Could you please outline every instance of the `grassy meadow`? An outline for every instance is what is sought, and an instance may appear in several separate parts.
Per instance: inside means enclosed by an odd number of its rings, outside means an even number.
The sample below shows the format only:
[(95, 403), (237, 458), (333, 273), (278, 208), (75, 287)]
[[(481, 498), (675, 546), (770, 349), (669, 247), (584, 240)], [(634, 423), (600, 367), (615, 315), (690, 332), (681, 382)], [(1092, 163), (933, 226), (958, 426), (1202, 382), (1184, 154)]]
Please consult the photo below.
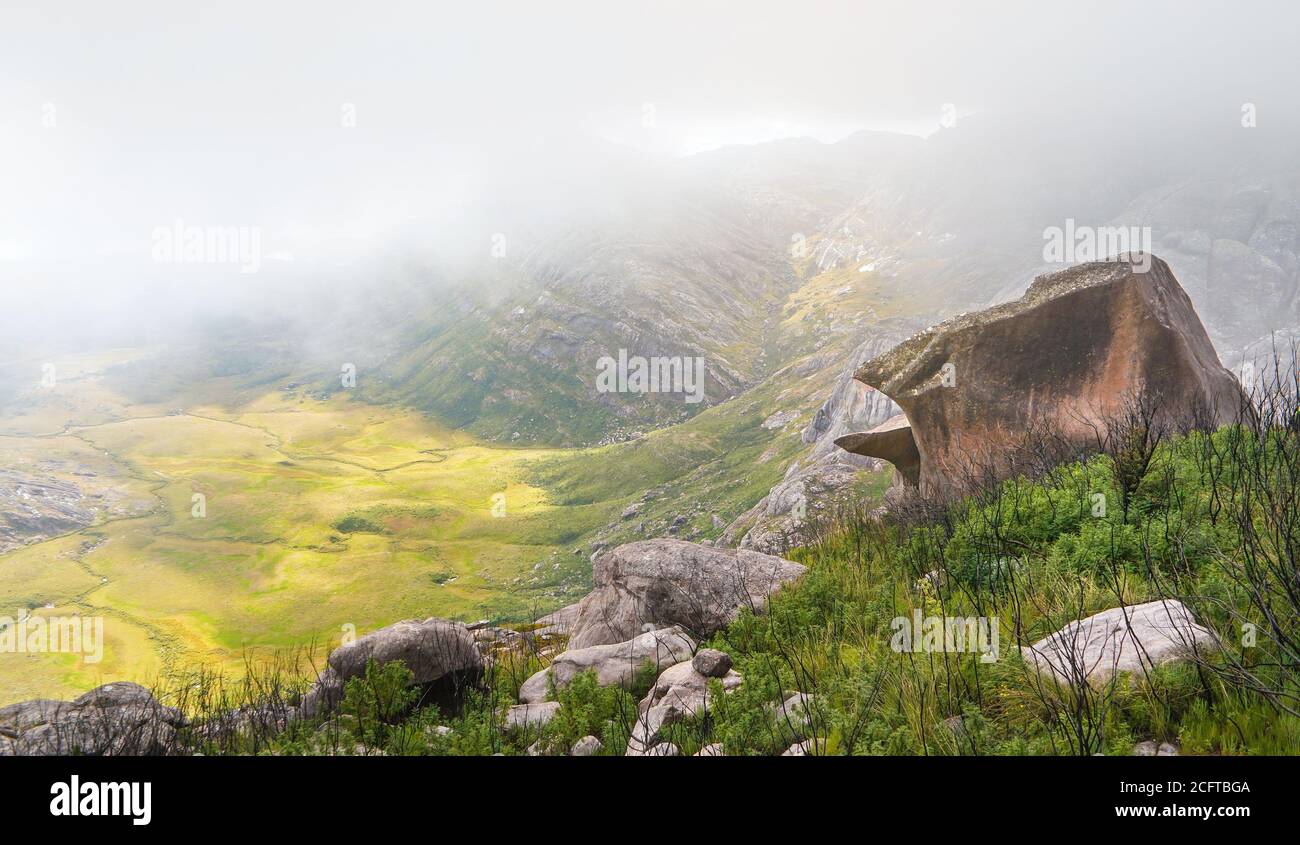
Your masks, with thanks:
[(34, 697), (71, 696), (110, 678), (145, 680), (165, 670), (198, 664), (237, 670), (248, 655), (311, 644), (332, 648), (348, 624), (363, 632), (405, 617), (523, 617), (558, 604), (559, 583), (587, 560), (572, 554), (572, 540), (608, 520), (619, 502), (555, 505), (529, 480), (531, 464), (558, 454), (551, 450), (488, 446), (413, 413), (334, 398), (324, 402), (297, 391), (278, 390), (236, 410), (201, 406), (183, 410), (115, 405), (99, 383), (70, 381), (22, 415), (11, 416), (0, 446), (7, 465), (71, 477), (82, 487), (110, 490), (125, 503), (83, 530), (13, 550), (0, 557), (0, 614), (104, 615), (106, 651), (97, 665), (70, 655), (0, 653), (0, 703)]

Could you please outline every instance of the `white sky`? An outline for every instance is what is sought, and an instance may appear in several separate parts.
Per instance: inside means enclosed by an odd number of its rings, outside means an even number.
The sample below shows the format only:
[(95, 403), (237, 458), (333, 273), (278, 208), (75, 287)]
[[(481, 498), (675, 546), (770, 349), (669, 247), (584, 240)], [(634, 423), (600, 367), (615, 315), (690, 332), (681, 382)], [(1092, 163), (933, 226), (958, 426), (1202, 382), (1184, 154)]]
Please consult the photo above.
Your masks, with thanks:
[[(153, 228), (172, 223), (260, 226), (266, 250), (298, 260), (339, 261), (381, 250), (396, 229), (447, 226), (486, 195), (498, 196), (556, 160), (579, 169), (595, 137), (666, 157), (796, 135), (832, 141), (863, 127), (928, 134), (950, 102), (960, 113), (1106, 109), (1116, 131), (1157, 132), (1163, 114), (1188, 109), (1235, 114), (1243, 101), (1259, 103), (1261, 122), (1297, 103), (1297, 3), (1256, 1), (1034, 2), (627, 2), (243, 2), (199, 3), (0, 0), (0, 277), (9, 305), (53, 277), (77, 295), (124, 285), (147, 291), (154, 268), (145, 266)], [(348, 104), (355, 108), (356, 128), (340, 125)]]

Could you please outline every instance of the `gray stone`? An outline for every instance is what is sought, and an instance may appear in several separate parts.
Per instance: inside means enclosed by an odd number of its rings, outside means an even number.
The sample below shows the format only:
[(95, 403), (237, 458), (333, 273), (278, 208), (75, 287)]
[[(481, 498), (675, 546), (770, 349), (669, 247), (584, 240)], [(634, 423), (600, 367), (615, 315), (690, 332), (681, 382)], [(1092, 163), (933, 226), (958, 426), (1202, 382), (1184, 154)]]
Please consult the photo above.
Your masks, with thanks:
[(164, 755), (182, 752), (177, 731), (186, 722), (180, 712), (158, 702), (148, 690), (134, 683), (118, 682), (98, 687), (70, 702), (43, 700), (26, 701), (0, 708), (0, 755), (64, 756), (73, 755)]
[(570, 756), (578, 757), (597, 756), (603, 748), (603, 743), (595, 736), (588, 735), (575, 742), (570, 751)]
[(780, 756), (812, 756), (813, 750), (813, 744), (811, 740), (804, 740), (793, 744), (783, 752)]
[(1104, 683), (1120, 671), (1144, 671), (1154, 666), (1189, 658), (1194, 654), (1217, 650), (1219, 646), (1214, 634), (1196, 623), (1194, 617), (1180, 602), (1173, 600), (1159, 600), (1143, 604), (1114, 608), (1069, 624), (1058, 632), (1021, 650), (1025, 662), (1065, 685)]
[(506, 729), (539, 729), (549, 722), (559, 710), (561, 705), (557, 702), (544, 702), (540, 703), (515, 705), (508, 709), (505, 720)]
[(769, 705), (769, 711), (775, 720), (781, 734), (797, 740), (807, 738), (813, 727), (812, 723), (815, 711), (813, 695), (795, 691), (782, 701)]
[(1153, 741), (1148, 740), (1142, 742), (1136, 743), (1131, 753), (1131, 756), (1149, 757), (1153, 757), (1157, 755), (1157, 744)]
[(670, 538), (624, 544), (597, 557), (593, 570), (594, 590), (579, 603), (569, 648), (578, 648), (626, 641), (637, 634), (645, 624), (678, 625), (694, 637), (708, 636), (733, 621), (743, 607), (762, 609), (771, 593), (802, 575), (806, 568), (798, 564), (758, 552), (713, 548)]
[[(692, 662), (682, 662), (665, 670), (639, 705), (638, 721), (632, 727), (625, 756), (640, 756), (649, 752), (661, 739), (660, 732), (662, 728), (687, 718), (701, 716), (708, 712), (710, 678), (696, 671)], [(743, 678), (736, 671), (730, 671), (720, 679), (725, 694), (740, 686)]]
[(731, 656), (717, 649), (706, 648), (701, 650), (692, 658), (692, 665), (696, 672), (707, 677), (716, 677), (720, 678), (726, 675), (733, 666)]
[(680, 756), (680, 749), (674, 743), (662, 743), (655, 746), (642, 756), (654, 757), (658, 756), (673, 757)]
[(302, 715), (308, 718), (333, 708), (341, 701), (345, 684), (352, 678), (364, 675), (367, 663), (371, 658), (381, 664), (399, 660), (414, 674), (414, 684), (430, 684), (452, 675), (476, 678), (483, 670), (483, 659), (472, 632), (463, 624), (437, 618), (431, 618), (420, 622), (408, 620), (396, 623), (365, 635), (334, 650), (329, 656), (327, 668), (304, 697), (301, 708)]
[(669, 627), (640, 634), (624, 642), (569, 650), (558, 655), (550, 665), (525, 681), (520, 690), (520, 700), (526, 703), (537, 703), (545, 701), (551, 679), (557, 687), (566, 685), (582, 671), (594, 670), (600, 686), (619, 686), (630, 689), (642, 667), (648, 663), (658, 670), (689, 660), (696, 644), (678, 627)]

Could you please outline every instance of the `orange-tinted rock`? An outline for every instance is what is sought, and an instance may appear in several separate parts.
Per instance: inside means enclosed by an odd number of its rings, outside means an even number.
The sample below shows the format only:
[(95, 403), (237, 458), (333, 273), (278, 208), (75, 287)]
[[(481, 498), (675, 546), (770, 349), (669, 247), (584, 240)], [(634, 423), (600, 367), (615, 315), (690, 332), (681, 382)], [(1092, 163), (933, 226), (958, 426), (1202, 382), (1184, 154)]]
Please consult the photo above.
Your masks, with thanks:
[[(862, 366), (854, 377), (884, 392), (904, 410), (917, 456), (916, 480), (923, 490), (951, 491), (971, 465), (991, 466), (1032, 427), (1048, 423), (1056, 434), (1082, 445), (1096, 444), (1097, 433), (1136, 399), (1155, 399), (1165, 420), (1200, 418), (1218, 425), (1236, 418), (1244, 399), (1235, 377), (1223, 367), (1190, 300), (1165, 263), (1151, 255), (1146, 273), (1142, 261), (1092, 262), (1038, 277), (1021, 299), (975, 313), (961, 315), (923, 331)], [(899, 454), (903, 478), (913, 475), (900, 423), (892, 429), (845, 436), (836, 441), (850, 450), (893, 460), (881, 452)]]
[(837, 446), (851, 453), (882, 459), (894, 465), (900, 476), (910, 484), (917, 485), (920, 468), (920, 456), (911, 430), (911, 426), (905, 414), (897, 414), (869, 431), (841, 436), (834, 441)]

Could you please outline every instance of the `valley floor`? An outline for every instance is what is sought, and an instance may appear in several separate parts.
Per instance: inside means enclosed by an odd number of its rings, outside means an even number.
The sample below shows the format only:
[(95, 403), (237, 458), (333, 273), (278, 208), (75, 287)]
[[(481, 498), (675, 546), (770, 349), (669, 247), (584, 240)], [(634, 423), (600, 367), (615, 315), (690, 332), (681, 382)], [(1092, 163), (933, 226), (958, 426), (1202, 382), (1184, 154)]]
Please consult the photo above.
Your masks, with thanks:
[[(559, 454), (555, 450), (493, 447), (437, 426), (415, 413), (335, 399), (320, 401), (299, 391), (280, 390), (232, 413), (218, 408), (160, 409), (121, 406), (105, 421), (0, 436), (0, 462), (19, 479), (58, 479), (77, 486), (95, 509), (92, 523), (0, 554), (0, 616), (77, 614), (104, 618), (103, 658), (93, 663), (71, 654), (0, 652), (0, 705), (27, 698), (73, 696), (106, 680), (150, 681), (164, 671), (201, 664), (237, 671), (248, 655), (315, 643), (325, 654), (350, 629), (365, 631), (405, 617), (523, 617), (557, 605), (567, 578), (576, 589), (590, 574), (587, 558), (573, 555), (570, 540), (609, 518), (618, 505), (557, 506), (526, 479), (532, 462)], [(57, 413), (47, 418), (6, 421), (10, 428), (53, 422)], [(86, 418), (80, 406), (70, 418)]]

